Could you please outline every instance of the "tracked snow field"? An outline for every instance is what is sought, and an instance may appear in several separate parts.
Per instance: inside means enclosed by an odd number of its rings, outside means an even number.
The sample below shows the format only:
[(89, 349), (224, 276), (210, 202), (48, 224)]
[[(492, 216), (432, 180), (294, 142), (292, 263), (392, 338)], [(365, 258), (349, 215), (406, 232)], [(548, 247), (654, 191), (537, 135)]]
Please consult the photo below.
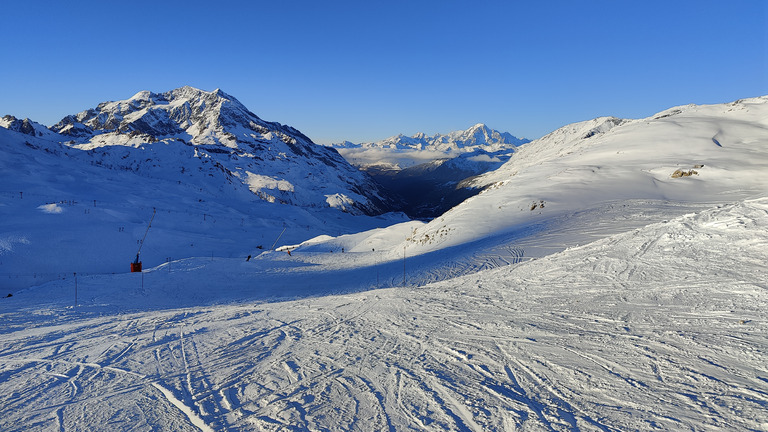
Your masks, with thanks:
[[(70, 280), (22, 291), (0, 303), (0, 431), (55, 430), (232, 430), (448, 430), (615, 431), (638, 430), (768, 430), (768, 198), (702, 210), (638, 228), (626, 223), (624, 232), (600, 238), (599, 228), (618, 218), (575, 217), (555, 242), (556, 230), (540, 227), (533, 232), (555, 245), (569, 238), (574, 247), (533, 259), (515, 259), (536, 237), (517, 236), (471, 253), (477, 272), (425, 285), (377, 289), (362, 282), (375, 266), (362, 273), (305, 262), (324, 255), (307, 253), (304, 264), (290, 264), (273, 253), (249, 263), (180, 261), (172, 272), (162, 266), (146, 274), (143, 289), (134, 274), (79, 279), (80, 302), (72, 308)], [(256, 287), (278, 281), (267, 274), (268, 259), (291, 300), (265, 301), (272, 293)], [(345, 253), (345, 259), (369, 263), (382, 258), (372, 251), (369, 255)], [(205, 289), (231, 299), (231, 303), (215, 305)], [(177, 296), (164, 303), (152, 296), (155, 289)], [(506, 249), (510, 254), (494, 263), (490, 252)], [(217, 266), (233, 273), (227, 280), (213, 270)], [(199, 287), (187, 296), (178, 284)], [(437, 257), (424, 278), (439, 271)], [(444, 252), (447, 262), (460, 262), (452, 252)], [(466, 266), (443, 274), (465, 273)], [(308, 289), (311, 280), (323, 289)]]

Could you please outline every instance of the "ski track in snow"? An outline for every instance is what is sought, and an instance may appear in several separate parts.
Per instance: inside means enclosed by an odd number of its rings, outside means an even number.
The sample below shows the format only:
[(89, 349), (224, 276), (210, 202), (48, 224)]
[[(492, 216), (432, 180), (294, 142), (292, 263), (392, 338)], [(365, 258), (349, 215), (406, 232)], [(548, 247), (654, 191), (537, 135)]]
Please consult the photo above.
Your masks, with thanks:
[[(141, 308), (142, 296), (132, 297), (137, 307), (110, 313), (98, 303), (65, 310), (66, 301), (35, 304), (16, 303), (16, 311), (3, 304), (2, 316), (8, 324), (0, 343), (0, 430), (73, 430), (77, 424), (116, 430), (549, 430), (765, 430), (768, 426), (768, 340), (768, 274), (763, 263), (768, 261), (768, 203), (763, 200), (708, 210), (645, 226), (649, 220), (630, 220), (618, 225), (610, 213), (602, 220), (589, 212), (531, 230), (532, 235), (491, 239), (467, 253), (444, 252), (443, 267), (432, 258), (409, 276), (415, 285), (344, 293), (283, 301), (210, 304), (176, 310), (170, 306)], [(311, 272), (312, 277), (335, 280), (345, 269)], [(280, 277), (308, 280), (286, 266)], [(618, 233), (590, 243), (603, 227)], [(547, 254), (546, 249), (567, 245), (571, 247), (558, 254)]]

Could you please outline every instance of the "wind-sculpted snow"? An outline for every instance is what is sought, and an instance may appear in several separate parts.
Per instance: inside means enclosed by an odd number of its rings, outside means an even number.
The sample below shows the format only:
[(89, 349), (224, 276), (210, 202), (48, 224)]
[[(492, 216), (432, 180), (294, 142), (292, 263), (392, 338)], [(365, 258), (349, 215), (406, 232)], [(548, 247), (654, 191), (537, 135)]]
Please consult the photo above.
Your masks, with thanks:
[[(324, 252), (336, 257), (337, 267), (317, 263), (311, 280), (292, 271), (301, 249), (292, 256), (269, 254), (254, 262), (239, 262), (224, 273), (210, 273), (215, 267), (235, 264), (172, 263), (176, 269), (161, 267), (146, 274), (143, 288), (136, 274), (80, 280), (81, 299), (76, 309), (62, 295), (70, 281), (24, 291), (0, 303), (4, 324), (0, 339), (0, 429), (8, 431), (100, 429), (109, 424), (110, 430), (555, 430), (762, 430), (768, 428), (768, 285), (768, 198), (713, 208), (641, 227), (542, 257), (427, 285), (341, 293), (360, 281), (340, 273), (342, 266), (359, 267), (383, 258), (374, 252)], [(194, 303), (184, 285), (188, 283), (225, 295), (229, 286), (241, 285), (241, 295), (255, 299), (217, 305), (206, 300), (184, 309), (151, 306), (156, 288)], [(506, 245), (514, 248), (534, 239), (558, 237), (565, 244), (577, 233), (621, 224), (621, 219), (596, 212), (571, 220), (573, 230), (558, 231), (559, 224), (538, 228)], [(283, 273), (281, 294), (298, 296), (295, 300), (257, 301), (275, 282), (245, 275), (251, 265)], [(323, 296), (311, 289), (310, 281), (330, 283)]]

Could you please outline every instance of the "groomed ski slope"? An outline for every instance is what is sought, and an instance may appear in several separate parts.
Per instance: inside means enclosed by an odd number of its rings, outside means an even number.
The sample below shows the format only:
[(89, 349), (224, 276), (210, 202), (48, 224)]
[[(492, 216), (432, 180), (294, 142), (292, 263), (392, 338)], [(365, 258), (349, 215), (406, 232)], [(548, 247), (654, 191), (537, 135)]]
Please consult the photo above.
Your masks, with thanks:
[[(57, 276), (42, 283), (17, 285), (0, 305), (0, 430), (232, 430), (530, 430), (534, 431), (719, 430), (768, 430), (767, 279), (768, 243), (768, 97), (720, 105), (676, 107), (643, 120), (597, 119), (567, 126), (520, 148), (505, 166), (476, 180), (477, 185), (491, 187), (429, 223), (412, 221), (377, 229), (388, 222), (263, 204), (275, 212), (248, 221), (250, 206), (212, 191), (200, 195), (148, 194), (138, 211), (125, 206), (120, 182), (100, 182), (105, 192), (96, 197), (74, 179), (62, 179), (76, 202), (47, 201), (52, 182), (30, 174), (25, 193), (6, 197), (1, 209), (13, 226), (1, 237), (2, 265), (26, 276), (35, 269), (25, 252), (49, 253)], [(144, 256), (147, 272), (109, 274), (126, 267), (145, 228), (149, 207), (160, 209)], [(115, 252), (101, 255), (87, 240), (117, 238)], [(52, 230), (60, 223), (88, 234), (79, 241)], [(137, 181), (139, 193), (166, 182), (142, 183), (130, 172), (118, 178)], [(55, 153), (39, 157), (53, 168), (66, 166)], [(22, 169), (33, 168), (20, 151), (14, 158)], [(273, 251), (269, 246), (283, 227), (289, 230)], [(96, 179), (101, 168), (92, 167), (86, 177)]]
[[(768, 269), (768, 198), (717, 206), (630, 230), (637, 219), (574, 215), (567, 230), (557, 223), (535, 230), (535, 235), (561, 245), (582, 243), (584, 233), (611, 221), (620, 233), (544, 256), (427, 285), (362, 290), (356, 277), (342, 277), (355, 260), (370, 260), (376, 253), (325, 252), (342, 265), (310, 272), (321, 252), (295, 252), (288, 262), (284, 253), (268, 253), (251, 263), (227, 258), (211, 264), (202, 259), (164, 265), (142, 275), (96, 276), (78, 281), (79, 305), (73, 308), (73, 279), (22, 291), (0, 303), (4, 323), (0, 345), (0, 429), (5, 431), (38, 430), (537, 430), (768, 430)], [(287, 301), (261, 287), (261, 275), (279, 271)], [(174, 288), (174, 281), (196, 281), (191, 292)], [(318, 291), (309, 288), (309, 278), (323, 288)], [(241, 272), (215, 272), (221, 267)], [(649, 213), (659, 204), (647, 203)], [(534, 239), (520, 236), (518, 244)]]

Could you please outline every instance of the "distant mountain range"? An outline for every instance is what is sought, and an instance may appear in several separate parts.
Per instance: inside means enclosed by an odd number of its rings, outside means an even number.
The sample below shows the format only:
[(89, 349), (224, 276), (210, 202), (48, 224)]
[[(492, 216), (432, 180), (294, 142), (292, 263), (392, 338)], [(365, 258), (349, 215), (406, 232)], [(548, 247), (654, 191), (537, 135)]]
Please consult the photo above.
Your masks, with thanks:
[(515, 148), (530, 141), (518, 138), (506, 132), (502, 132), (488, 128), (485, 124), (479, 123), (465, 130), (456, 131), (445, 134), (437, 134), (430, 136), (423, 133), (418, 133), (410, 137), (400, 134), (380, 141), (354, 144), (348, 141), (330, 145), (338, 150), (352, 164), (360, 167), (373, 166), (386, 167), (392, 169), (401, 169), (420, 164), (431, 162), (437, 159), (449, 159), (461, 155), (470, 156), (475, 152), (480, 159), (497, 157), (501, 161), (507, 160), (510, 154), (514, 152)]
[(430, 136), (423, 133), (418, 133), (410, 137), (401, 134), (376, 142), (355, 144), (348, 141), (333, 145), (350, 163), (367, 172), (391, 192), (397, 195), (399, 206), (394, 208), (416, 218), (431, 218), (436, 217), (469, 197), (478, 193), (481, 189), (463, 187), (467, 179), (500, 167), (519, 147), (530, 140), (517, 138), (509, 133), (488, 128), (485, 124), (479, 123), (468, 129)]

